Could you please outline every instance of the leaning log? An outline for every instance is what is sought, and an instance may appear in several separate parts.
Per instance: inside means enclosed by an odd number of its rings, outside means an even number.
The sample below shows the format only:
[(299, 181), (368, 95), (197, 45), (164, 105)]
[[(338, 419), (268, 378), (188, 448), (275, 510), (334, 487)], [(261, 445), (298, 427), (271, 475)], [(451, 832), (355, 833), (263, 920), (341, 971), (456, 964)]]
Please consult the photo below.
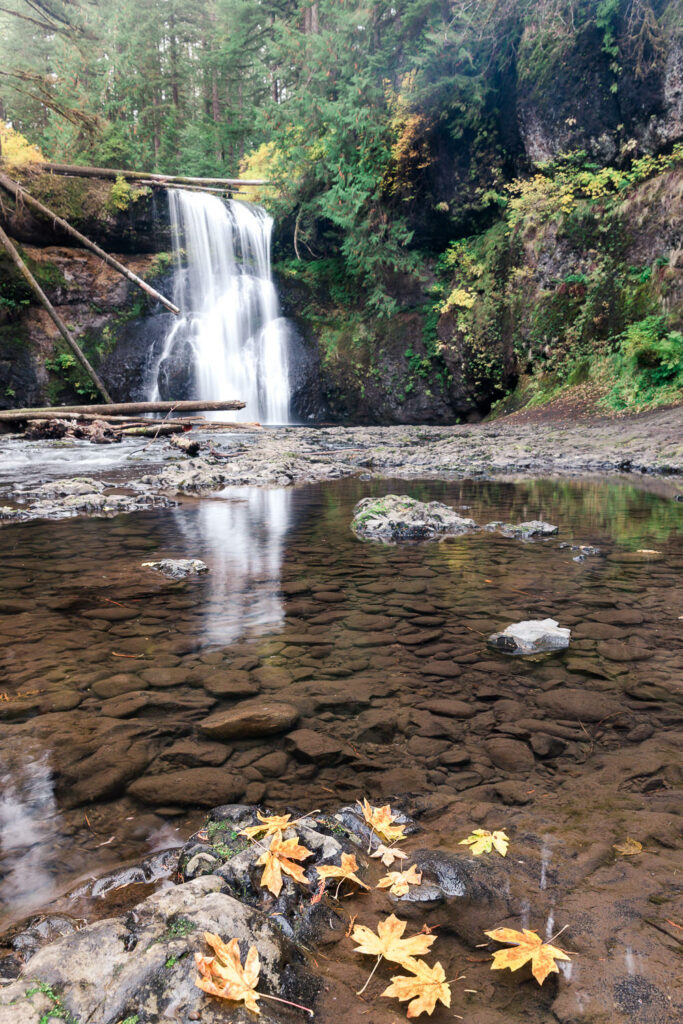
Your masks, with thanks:
[(78, 360), (86, 371), (108, 405), (101, 407), (105, 411), (111, 408), (112, 400), (101, 380), (76, 341), (64, 323), (61, 319), (13, 244), (2, 228), (0, 228), (0, 242), (51, 318)]
[(167, 308), (177, 316), (180, 312), (179, 308), (173, 303), (128, 268), (111, 256), (46, 206), (34, 197), (15, 181), (0, 171), (0, 185), (18, 201), (25, 202), (50, 219), (53, 225), (58, 225), (61, 229), (75, 238), (83, 245), (98, 255), (102, 260)]
[(61, 418), (81, 414), (99, 414), (105, 417), (119, 415), (133, 416), (155, 413), (188, 413), (205, 411), (226, 411), (243, 409), (247, 403), (237, 400), (215, 401), (189, 400), (184, 401), (133, 402), (129, 403), (112, 403), (105, 405), (57, 406), (34, 408), (21, 408), (0, 411), (0, 421), (21, 421), (37, 418), (44, 418), (46, 414), (58, 413)]
[(44, 162), (37, 166), (42, 170), (61, 175), (101, 178), (115, 180), (118, 176), (130, 181), (188, 184), (186, 185), (251, 186), (262, 186), (267, 185), (269, 181), (258, 179), (231, 179), (188, 177), (127, 170), (75, 165), (68, 165), (50, 162)]

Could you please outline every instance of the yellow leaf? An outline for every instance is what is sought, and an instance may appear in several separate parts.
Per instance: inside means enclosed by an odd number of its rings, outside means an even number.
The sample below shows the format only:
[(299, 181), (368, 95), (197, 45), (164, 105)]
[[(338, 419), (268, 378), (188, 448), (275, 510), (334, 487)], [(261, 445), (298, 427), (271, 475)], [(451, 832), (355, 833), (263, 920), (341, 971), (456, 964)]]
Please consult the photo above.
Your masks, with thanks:
[(502, 831), (491, 832), (483, 829), (475, 829), (470, 836), (460, 842), (460, 845), (470, 845), (470, 852), (474, 855), (479, 855), (485, 852), (490, 853), (494, 847), (501, 856), (506, 856), (509, 843), (509, 837)]
[(442, 1002), (446, 1007), (450, 1007), (451, 993), (443, 967), (437, 962), (432, 968), (421, 960), (414, 960), (403, 965), (413, 972), (412, 976), (398, 976), (392, 977), (390, 986), (381, 994), (385, 997), (394, 997), (400, 1001), (411, 1000), (407, 1010), (407, 1018), (414, 1018), (425, 1012), (431, 1016), (438, 1000)]
[(280, 816), (265, 816), (257, 811), (257, 817), (261, 824), (247, 827), (239, 831), (239, 835), (245, 835), (253, 839), (263, 833), (264, 836), (274, 835), (278, 831), (283, 832), (291, 826), (291, 814)]
[(367, 823), (376, 834), (391, 843), (405, 838), (405, 825), (393, 824), (396, 818), (389, 805), (377, 808), (370, 805), (365, 797), (361, 805), (364, 817)]
[(613, 849), (621, 856), (631, 856), (636, 855), (642, 852), (643, 848), (640, 842), (629, 837), (628, 836), (625, 842), (613, 845)]
[(514, 948), (499, 950), (494, 953), (493, 970), (508, 968), (514, 972), (531, 960), (532, 972), (540, 986), (550, 972), (560, 973), (555, 960), (571, 960), (563, 950), (546, 943), (534, 932), (525, 929), (521, 932), (510, 928), (500, 928), (484, 933), (495, 941), (514, 944)]
[(380, 858), (383, 864), (387, 867), (391, 867), (391, 866), (395, 860), (405, 860), (408, 856), (405, 852), (388, 847), (384, 844), (380, 844), (375, 852), (369, 855), (373, 858)]
[(268, 888), (277, 898), (282, 888), (282, 873), (288, 874), (297, 881), (303, 884), (308, 884), (302, 866), (293, 862), (303, 860), (312, 855), (312, 851), (299, 844), (297, 837), (283, 841), (282, 832), (277, 831), (272, 839), (268, 850), (257, 860), (256, 864), (265, 867), (259, 885)]
[(351, 936), (352, 940), (360, 944), (354, 952), (377, 956), (406, 965), (413, 957), (426, 954), (435, 940), (436, 936), (421, 933), (405, 939), (401, 938), (408, 923), (392, 915), (377, 924), (377, 934), (364, 925), (356, 925)]
[(377, 887), (383, 889), (388, 888), (391, 893), (398, 896), (405, 895), (409, 890), (410, 885), (417, 885), (421, 884), (422, 874), (417, 869), (417, 865), (413, 864), (410, 868), (405, 871), (396, 871), (390, 872), (378, 882)]
[(351, 881), (366, 889), (370, 888), (354, 873), (358, 870), (358, 866), (355, 856), (351, 854), (342, 853), (341, 858), (341, 866), (331, 865), (316, 866), (315, 870), (321, 878), (340, 878), (340, 883), (345, 880)]
[(205, 939), (214, 951), (216, 957), (206, 957), (195, 952), (195, 960), (199, 972), (194, 984), (208, 994), (238, 1002), (244, 1002), (245, 1006), (256, 1014), (261, 1013), (257, 1004), (259, 996), (255, 989), (259, 979), (260, 967), (258, 952), (255, 946), (250, 946), (243, 968), (241, 961), (238, 941), (235, 937), (226, 944), (217, 935), (206, 932)]

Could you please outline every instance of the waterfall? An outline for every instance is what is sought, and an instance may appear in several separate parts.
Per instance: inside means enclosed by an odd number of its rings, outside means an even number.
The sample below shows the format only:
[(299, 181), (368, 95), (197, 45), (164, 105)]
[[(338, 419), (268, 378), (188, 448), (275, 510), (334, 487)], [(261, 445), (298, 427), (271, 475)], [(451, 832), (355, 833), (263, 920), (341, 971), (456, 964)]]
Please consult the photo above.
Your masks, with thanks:
[(149, 400), (191, 398), (214, 400), (241, 399), (247, 404), (239, 414), (214, 413), (214, 419), (258, 420), (269, 424), (289, 423), (289, 392), (287, 354), (287, 322), (281, 317), (277, 295), (271, 276), (270, 249), (273, 221), (260, 207), (232, 200), (224, 201), (214, 195), (173, 189), (168, 191), (176, 268), (174, 298), (182, 312), (164, 340), (160, 353), (151, 353)]

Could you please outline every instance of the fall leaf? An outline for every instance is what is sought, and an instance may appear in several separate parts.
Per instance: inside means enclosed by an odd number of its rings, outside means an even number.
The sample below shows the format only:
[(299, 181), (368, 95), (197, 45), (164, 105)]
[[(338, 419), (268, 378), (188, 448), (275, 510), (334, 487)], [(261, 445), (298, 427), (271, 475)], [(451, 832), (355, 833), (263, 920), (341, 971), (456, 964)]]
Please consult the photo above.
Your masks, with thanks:
[(301, 861), (312, 855), (312, 851), (299, 844), (297, 836), (283, 841), (282, 831), (277, 831), (271, 840), (270, 846), (255, 863), (265, 867), (259, 885), (268, 888), (277, 898), (282, 888), (282, 872), (289, 875), (297, 881), (303, 884), (307, 884), (303, 867), (293, 861)]
[(491, 832), (483, 829), (474, 829), (470, 836), (460, 842), (460, 845), (469, 845), (471, 854), (478, 856), (483, 853), (491, 853), (493, 848), (502, 856), (506, 856), (509, 843), (509, 838), (504, 831)]
[(413, 864), (410, 868), (405, 871), (396, 871), (390, 872), (378, 882), (377, 888), (383, 889), (388, 888), (391, 893), (398, 896), (405, 895), (409, 890), (409, 885), (420, 885), (422, 878), (422, 874), (417, 869), (417, 865)]
[(259, 820), (260, 824), (252, 826), (239, 830), (239, 835), (245, 835), (253, 839), (261, 834), (265, 837), (273, 835), (277, 832), (284, 832), (287, 828), (291, 827), (291, 814), (280, 816), (265, 816), (257, 811), (257, 817)]
[(217, 935), (206, 932), (205, 939), (215, 952), (215, 957), (207, 957), (195, 952), (195, 961), (199, 972), (194, 983), (207, 994), (238, 1002), (244, 1002), (245, 1006), (256, 1014), (261, 1013), (257, 1004), (259, 996), (255, 989), (259, 979), (260, 967), (258, 952), (255, 946), (250, 946), (243, 967), (241, 963), (239, 946), (237, 938), (231, 939), (227, 944)]
[(387, 867), (391, 867), (395, 860), (402, 860), (407, 859), (408, 855), (404, 852), (393, 848), (388, 847), (381, 843), (375, 851), (369, 855), (373, 858), (381, 858), (383, 864)]
[(563, 950), (544, 942), (535, 932), (525, 929), (521, 932), (510, 928), (499, 928), (484, 934), (499, 942), (514, 943), (514, 948), (499, 950), (494, 953), (493, 970), (508, 968), (512, 971), (518, 970), (530, 960), (533, 974), (540, 986), (551, 972), (560, 973), (555, 960), (571, 960)]
[(443, 968), (438, 961), (432, 968), (421, 959), (408, 961), (403, 965), (414, 974), (410, 976), (393, 976), (390, 985), (381, 995), (396, 998), (400, 1001), (410, 1000), (407, 1011), (407, 1018), (414, 1018), (425, 1012), (431, 1016), (438, 1000), (442, 1002), (446, 1007), (450, 1007), (451, 993)]
[(360, 944), (354, 952), (383, 957), (388, 960), (404, 964), (414, 957), (426, 954), (437, 937), (421, 933), (405, 939), (401, 938), (408, 922), (400, 920), (393, 914), (377, 924), (377, 934), (364, 925), (356, 925), (351, 936), (352, 940)]
[(359, 869), (355, 856), (351, 854), (341, 853), (341, 866), (333, 865), (328, 865), (316, 866), (315, 870), (321, 879), (332, 878), (337, 878), (340, 880), (339, 884), (345, 880), (351, 881), (368, 890), (369, 886), (360, 879), (355, 873)]
[(371, 806), (365, 797), (361, 805), (365, 820), (376, 834), (391, 843), (405, 838), (405, 825), (392, 824), (397, 819), (389, 804), (379, 808)]
[(628, 837), (625, 842), (613, 845), (613, 849), (621, 856), (631, 856), (636, 855), (642, 852), (643, 848), (642, 844), (638, 841)]

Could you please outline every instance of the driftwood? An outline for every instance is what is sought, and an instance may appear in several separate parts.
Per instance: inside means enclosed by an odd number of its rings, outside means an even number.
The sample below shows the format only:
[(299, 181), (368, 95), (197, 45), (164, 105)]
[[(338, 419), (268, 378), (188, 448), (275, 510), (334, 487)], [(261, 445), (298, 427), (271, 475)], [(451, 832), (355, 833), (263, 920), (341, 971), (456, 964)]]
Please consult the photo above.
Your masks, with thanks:
[(170, 183), (186, 185), (211, 186), (261, 186), (269, 184), (266, 180), (256, 179), (243, 180), (239, 179), (231, 179), (188, 177), (127, 170), (62, 164), (50, 162), (45, 162), (38, 165), (39, 169), (61, 175), (102, 178), (115, 180), (119, 176), (129, 181), (156, 182), (161, 184)]
[(154, 423), (152, 420), (151, 423), (144, 426), (118, 427), (123, 436), (155, 437), (165, 435), (186, 432), (189, 428), (181, 423), (174, 421)]
[(101, 380), (74, 338), (54, 308), (31, 272), (22, 259), (18, 251), (0, 226), (0, 242), (43, 306), (65, 340), (107, 403), (111, 404), (112, 400)]
[[(221, 411), (238, 410), (244, 408), (246, 403), (238, 400), (216, 401), (191, 400), (187, 401), (134, 402), (130, 403), (111, 403), (107, 405), (90, 405), (11, 409), (0, 411), (0, 422), (19, 422), (31, 419), (47, 418), (51, 415), (67, 418), (81, 414), (88, 415), (95, 415), (99, 418), (107, 418), (111, 416), (135, 416), (153, 413), (188, 413), (205, 411)], [(208, 427), (212, 421), (207, 421)], [(238, 426), (236, 423), (228, 426)]]
[(24, 202), (33, 207), (52, 221), (53, 225), (58, 225), (61, 229), (75, 238), (83, 245), (98, 255), (102, 260), (167, 308), (177, 316), (180, 311), (178, 307), (128, 268), (111, 256), (34, 197), (16, 182), (0, 171), (0, 185), (18, 201)]

